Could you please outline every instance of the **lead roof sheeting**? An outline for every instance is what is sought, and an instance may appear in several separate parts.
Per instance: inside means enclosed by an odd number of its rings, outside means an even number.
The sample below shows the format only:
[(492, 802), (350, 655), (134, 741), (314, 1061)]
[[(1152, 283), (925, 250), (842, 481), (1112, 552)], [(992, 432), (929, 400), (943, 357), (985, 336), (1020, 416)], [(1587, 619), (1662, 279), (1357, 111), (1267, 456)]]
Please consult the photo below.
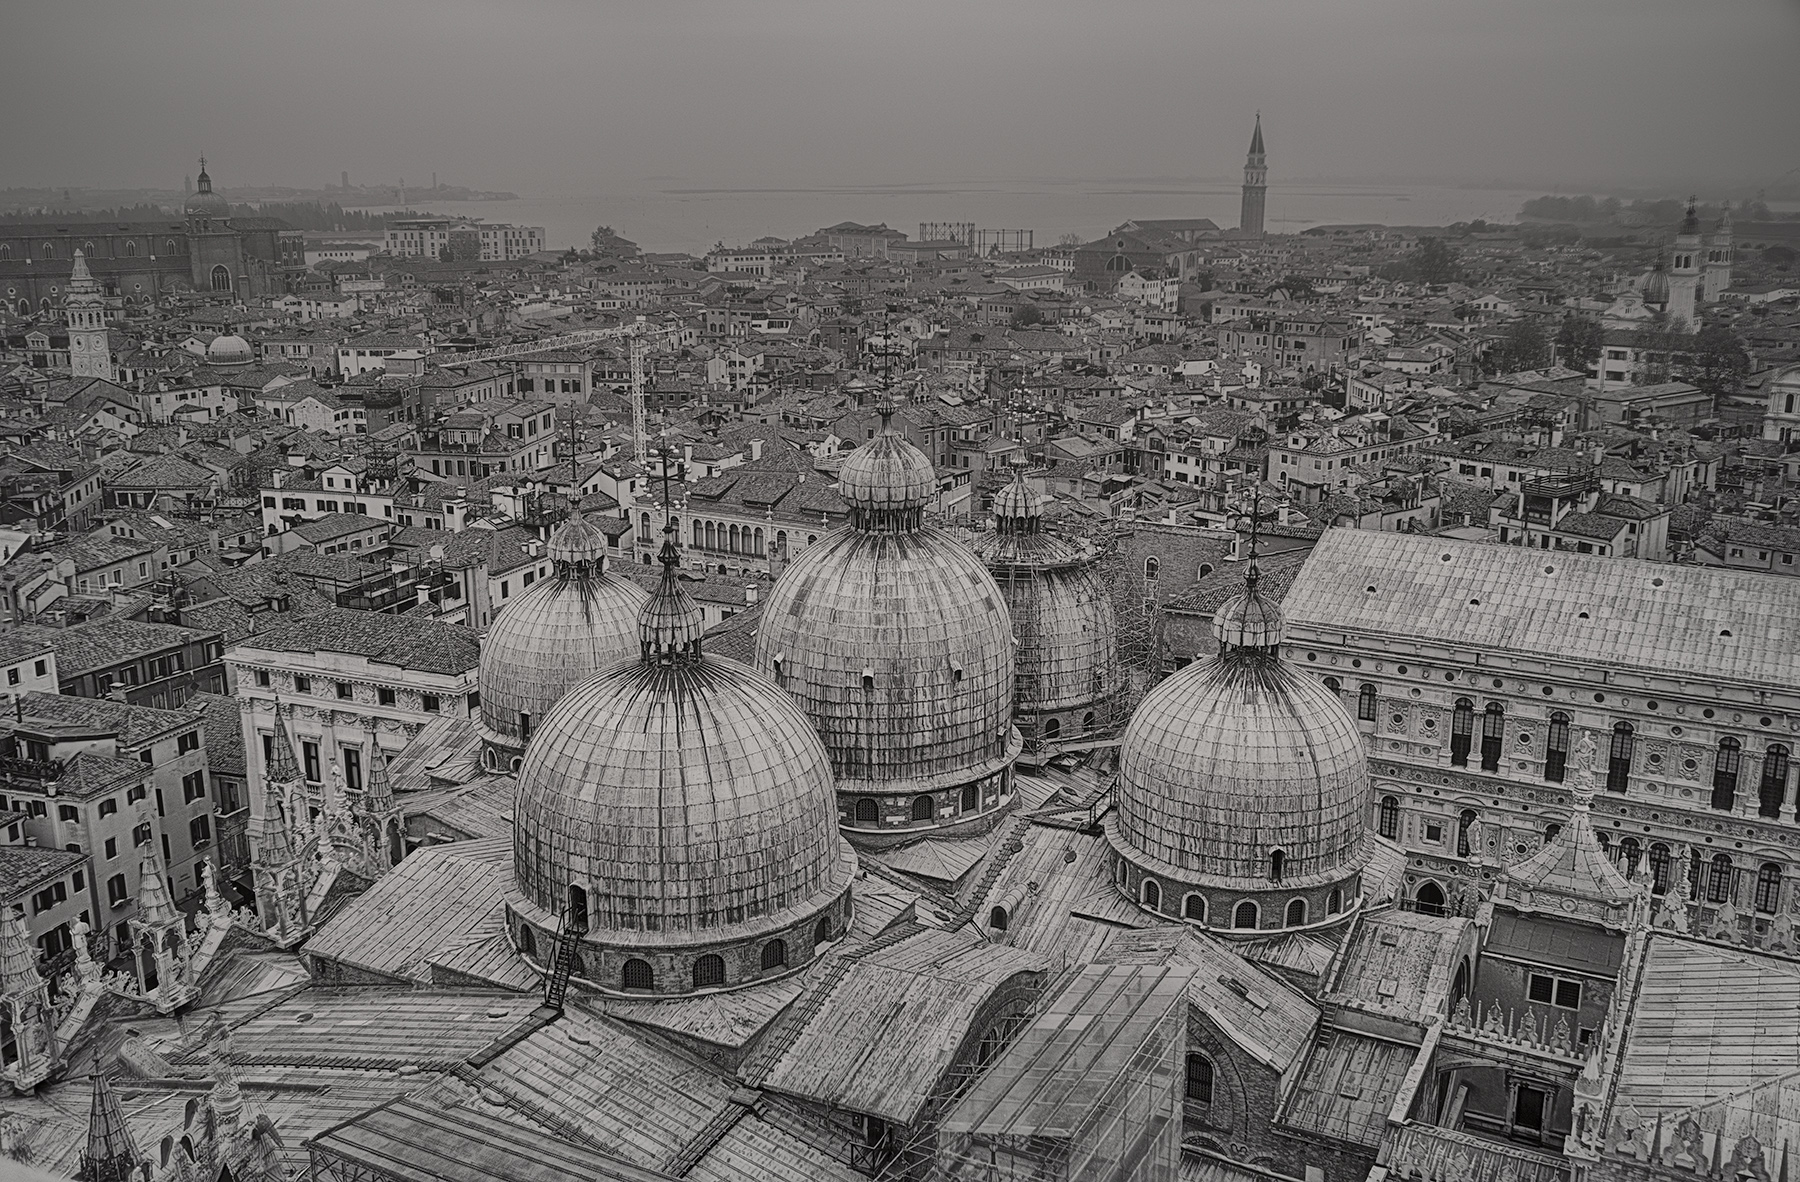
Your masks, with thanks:
[(1331, 529), (1317, 543), (1285, 600), (1290, 636), (1299, 628), (1318, 635), (1369, 633), (1472, 649), (1497, 650), (1540, 659), (1752, 683), (1762, 687), (1800, 688), (1800, 580), (1735, 571), (1348, 529)]

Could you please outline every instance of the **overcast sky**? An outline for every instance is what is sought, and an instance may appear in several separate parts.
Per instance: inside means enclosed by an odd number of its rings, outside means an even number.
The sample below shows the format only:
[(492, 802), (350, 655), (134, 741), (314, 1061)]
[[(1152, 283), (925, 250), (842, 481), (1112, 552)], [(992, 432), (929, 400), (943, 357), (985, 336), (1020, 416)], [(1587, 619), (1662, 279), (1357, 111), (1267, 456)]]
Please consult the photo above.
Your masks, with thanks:
[(430, 179), (547, 197), (675, 184), (745, 187), (855, 185), (986, 179), (1230, 177), (1240, 168), (1254, 111), (1262, 109), (1275, 178), (1446, 181), (1595, 189), (1647, 186), (1740, 188), (1800, 177), (1800, 2), (1789, 0), (1262, 0), (1257, 2), (997, 0), (643, 0), (2, 0), (0, 102), (11, 128), (0, 154), (0, 185), (177, 186), (204, 152), (222, 184), (297, 184)]

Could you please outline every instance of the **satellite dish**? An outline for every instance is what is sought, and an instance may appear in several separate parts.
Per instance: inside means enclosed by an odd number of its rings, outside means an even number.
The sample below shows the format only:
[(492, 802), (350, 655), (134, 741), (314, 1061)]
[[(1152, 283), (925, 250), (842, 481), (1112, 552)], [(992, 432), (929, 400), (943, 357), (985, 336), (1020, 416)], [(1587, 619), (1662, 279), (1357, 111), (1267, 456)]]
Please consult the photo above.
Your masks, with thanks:
[(442, 542), (433, 544), (430, 550), (430, 556), (433, 561), (442, 561), (445, 555), (445, 550)]

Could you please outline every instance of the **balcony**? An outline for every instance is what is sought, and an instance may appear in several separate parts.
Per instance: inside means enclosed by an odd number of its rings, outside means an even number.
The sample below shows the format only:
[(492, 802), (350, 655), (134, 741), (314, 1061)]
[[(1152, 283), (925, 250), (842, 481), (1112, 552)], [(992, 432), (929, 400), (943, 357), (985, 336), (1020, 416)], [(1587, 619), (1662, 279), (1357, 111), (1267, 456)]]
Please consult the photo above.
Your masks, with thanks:
[(1597, 470), (1589, 468), (1577, 472), (1561, 473), (1522, 482), (1521, 488), (1526, 497), (1565, 498), (1580, 496), (1598, 489), (1599, 481)]

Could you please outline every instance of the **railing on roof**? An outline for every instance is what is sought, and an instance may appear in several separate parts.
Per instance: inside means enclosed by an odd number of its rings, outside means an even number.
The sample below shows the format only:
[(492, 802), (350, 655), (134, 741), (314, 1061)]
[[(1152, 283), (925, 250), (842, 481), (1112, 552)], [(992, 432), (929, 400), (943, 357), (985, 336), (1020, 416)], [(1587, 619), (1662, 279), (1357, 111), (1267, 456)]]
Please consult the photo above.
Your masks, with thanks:
[(64, 770), (64, 762), (57, 760), (34, 760), (21, 757), (0, 755), (0, 774), (10, 779), (22, 779), (43, 782), (53, 782), (61, 778)]
[(1599, 488), (1599, 478), (1597, 470), (1590, 467), (1571, 472), (1554, 474), (1546, 477), (1523, 481), (1521, 487), (1526, 496), (1550, 497), (1557, 498), (1581, 495)]

